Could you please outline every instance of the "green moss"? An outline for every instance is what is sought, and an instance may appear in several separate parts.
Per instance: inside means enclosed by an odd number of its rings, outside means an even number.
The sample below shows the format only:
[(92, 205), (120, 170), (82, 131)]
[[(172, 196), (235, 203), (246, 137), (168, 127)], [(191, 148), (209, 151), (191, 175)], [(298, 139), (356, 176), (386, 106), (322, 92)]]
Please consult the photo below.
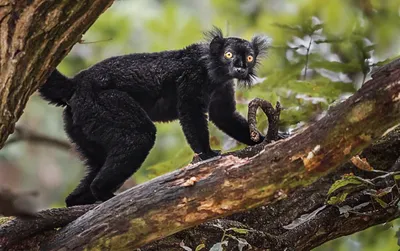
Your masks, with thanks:
[(84, 250), (98, 251), (111, 249), (109, 250), (126, 250), (127, 247), (138, 238), (139, 235), (144, 232), (148, 232), (148, 228), (145, 220), (141, 218), (137, 218), (130, 221), (130, 225), (131, 225), (127, 231), (113, 236), (104, 236), (100, 238), (94, 243), (89, 246)]
[(360, 122), (368, 117), (371, 112), (374, 111), (375, 103), (375, 101), (367, 101), (357, 104), (347, 116), (347, 120), (351, 123), (355, 123)]
[(0, 217), (0, 225), (1, 225), (11, 220), (11, 218), (9, 217)]

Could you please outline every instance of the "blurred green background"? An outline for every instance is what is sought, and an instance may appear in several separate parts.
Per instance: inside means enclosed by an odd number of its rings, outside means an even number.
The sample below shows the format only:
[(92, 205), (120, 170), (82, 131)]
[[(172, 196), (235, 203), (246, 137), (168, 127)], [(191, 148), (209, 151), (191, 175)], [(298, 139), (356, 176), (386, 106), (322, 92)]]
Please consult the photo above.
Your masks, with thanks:
[[(400, 0), (394, 0), (230, 0), (126, 0), (116, 2), (96, 22), (58, 67), (61, 72), (69, 76), (103, 59), (120, 54), (178, 49), (203, 39), (202, 32), (208, 30), (214, 25), (220, 27), (226, 35), (250, 39), (253, 34), (263, 33), (271, 38), (271, 47), (259, 70), (260, 81), (250, 89), (237, 89), (237, 107), (246, 116), (248, 100), (258, 97), (274, 102), (279, 101), (286, 108), (281, 115), (281, 130), (292, 130), (319, 117), (334, 102), (339, 102), (358, 89), (364, 81), (368, 79), (370, 70), (400, 55)], [(83, 165), (74, 151), (41, 142), (19, 140), (19, 134), (10, 136), (10, 141), (0, 152), (0, 184), (5, 184), (15, 189), (36, 190), (40, 192), (41, 207), (63, 206), (65, 197), (77, 184), (84, 173)], [(124, 189), (184, 166), (191, 160), (193, 154), (185, 141), (178, 122), (167, 124), (157, 124), (158, 131), (156, 144), (140, 170), (124, 185)], [(62, 109), (47, 105), (36, 93), (31, 98), (23, 116), (17, 124), (20, 128), (34, 134), (38, 133), (67, 142), (61, 117)], [(375, 227), (348, 237), (344, 237), (326, 244), (316, 250), (399, 250), (395, 233), (399, 227), (399, 221), (383, 226)], [(220, 132), (211, 123), (210, 127), (212, 147), (226, 151), (244, 147)], [(263, 130), (267, 127), (265, 116), (259, 114), (259, 128)]]

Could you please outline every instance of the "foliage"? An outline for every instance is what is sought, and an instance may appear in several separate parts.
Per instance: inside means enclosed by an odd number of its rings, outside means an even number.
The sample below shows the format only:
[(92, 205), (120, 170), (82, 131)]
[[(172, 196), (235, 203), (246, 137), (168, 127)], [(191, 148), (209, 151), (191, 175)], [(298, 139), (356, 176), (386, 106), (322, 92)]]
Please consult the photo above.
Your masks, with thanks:
[[(177, 49), (202, 40), (202, 32), (214, 25), (221, 27), (226, 34), (250, 39), (254, 33), (263, 33), (271, 37), (272, 41), (268, 56), (263, 60), (258, 72), (261, 80), (250, 89), (238, 87), (237, 96), (237, 107), (242, 114), (246, 114), (248, 101), (258, 96), (273, 103), (279, 100), (285, 109), (281, 115), (281, 130), (292, 130), (303, 124), (314, 120), (334, 102), (338, 102), (359, 88), (364, 81), (369, 78), (369, 72), (374, 66), (382, 64), (386, 59), (400, 56), (398, 37), (400, 29), (399, 0), (388, 1), (372, 0), (304, 0), (300, 1), (290, 0), (281, 1), (267, 0), (186, 0), (142, 0), (138, 1), (116, 1), (112, 8), (102, 15), (86, 34), (81, 44), (77, 44), (58, 68), (67, 75), (71, 75), (105, 58), (123, 53)], [(44, 205), (62, 206), (64, 197), (76, 184), (83, 173), (82, 165), (75, 154), (25, 142), (4, 148), (0, 153), (0, 171), (6, 161), (22, 172), (14, 185), (23, 184), (23, 188), (34, 188), (43, 194)], [(156, 144), (140, 170), (134, 175), (133, 179), (137, 184), (185, 165), (192, 159), (193, 155), (185, 140), (178, 122), (167, 124), (157, 124), (158, 131)], [(65, 139), (61, 117), (61, 109), (46, 105), (38, 96), (33, 96), (19, 124), (54, 137)], [(378, 227), (327, 244), (320, 250), (378, 250), (396, 250), (395, 227), (381, 234)], [(245, 147), (230, 139), (210, 124), (212, 147), (225, 151)], [(268, 120), (260, 113), (257, 119), (259, 128), (265, 132)]]

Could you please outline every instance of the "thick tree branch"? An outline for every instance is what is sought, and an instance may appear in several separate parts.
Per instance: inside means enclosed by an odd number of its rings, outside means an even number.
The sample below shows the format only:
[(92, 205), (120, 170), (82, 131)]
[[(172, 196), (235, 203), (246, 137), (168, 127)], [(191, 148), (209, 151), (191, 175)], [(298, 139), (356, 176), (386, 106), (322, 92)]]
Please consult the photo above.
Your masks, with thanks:
[[(29, 236), (36, 233), (51, 230), (53, 230), (58, 227), (64, 226), (77, 218), (88, 211), (94, 208), (97, 205), (88, 205), (84, 206), (65, 208), (58, 208), (39, 212), (35, 218), (18, 218), (9, 221), (4, 224), (0, 229), (0, 248), (5, 247), (11, 244), (21, 243), (19, 242)], [(13, 246), (14, 249), (25, 250), (30, 250), (25, 246), (24, 248), (25, 242), (22, 246), (18, 245)]]
[[(208, 248), (221, 240), (224, 230), (232, 227), (252, 230), (246, 234), (236, 235), (247, 240), (254, 247), (260, 249), (282, 250), (286, 247), (296, 247), (295, 250), (308, 250), (326, 241), (348, 234), (359, 231), (367, 227), (391, 220), (398, 212), (393, 213), (389, 210), (376, 205), (373, 218), (368, 218), (368, 221), (356, 214), (350, 214), (347, 218), (343, 215), (339, 215), (337, 208), (332, 206), (323, 209), (312, 221), (325, 223), (320, 225), (309, 222), (300, 228), (287, 230), (282, 227), (289, 224), (302, 215), (311, 212), (316, 208), (323, 206), (326, 200), (326, 193), (334, 181), (340, 178), (343, 174), (352, 172), (365, 177), (373, 177), (377, 174), (360, 170), (350, 163), (346, 163), (333, 173), (320, 179), (308, 187), (298, 190), (291, 194), (287, 198), (268, 206), (259, 207), (249, 211), (233, 215), (226, 219), (215, 220), (181, 232), (148, 245), (140, 250), (177, 250), (182, 240), (185, 245), (193, 248), (202, 243)], [(29, 221), (18, 219), (9, 222), (0, 228), (0, 247), (4, 247), (8, 244), (19, 243), (12, 246), (12, 250), (27, 250), (38, 245), (37, 239), (43, 240), (49, 236), (48, 234), (23, 241), (28, 236), (33, 235), (65, 225), (78, 217), (94, 206), (47, 210), (42, 212), (40, 221)], [(387, 171), (400, 171), (400, 166), (390, 168), (399, 154), (400, 144), (400, 126), (365, 150), (362, 154), (374, 168)], [(53, 210), (60, 213), (58, 217), (63, 217), (63, 220), (53, 220), (54, 214)], [(229, 247), (235, 251), (236, 241), (230, 239)], [(320, 235), (315, 235), (315, 230), (323, 225), (325, 231), (319, 231)], [(288, 240), (298, 240), (295, 244), (286, 242)], [(354, 202), (362, 204), (366, 199)], [(353, 201), (359, 198), (354, 195)], [(229, 234), (236, 234), (228, 230)], [(351, 203), (347, 199), (346, 204)]]
[[(376, 203), (372, 203), (361, 209), (369, 214), (360, 215), (356, 213), (350, 213), (348, 217), (339, 214), (338, 206), (328, 206), (322, 210), (311, 220), (293, 229), (288, 230), (283, 228), (302, 216), (326, 205), (327, 193), (332, 184), (344, 174), (352, 173), (367, 178), (372, 178), (380, 174), (360, 170), (348, 162), (330, 174), (319, 179), (310, 186), (296, 190), (286, 198), (271, 205), (259, 207), (245, 212), (232, 215), (225, 220), (216, 220), (176, 234), (145, 246), (140, 250), (174, 250), (181, 241), (193, 249), (202, 242), (208, 248), (220, 241), (223, 234), (220, 225), (225, 229), (235, 227), (254, 230), (245, 235), (236, 235), (247, 240), (252, 246), (262, 250), (285, 250), (285, 248), (296, 250), (309, 250), (327, 241), (362, 230), (371, 226), (390, 221), (399, 216), (399, 209), (392, 207), (384, 208)], [(366, 157), (370, 164), (377, 169), (393, 172), (400, 171), (400, 161), (393, 165), (399, 156), (400, 142), (400, 126), (363, 151), (362, 157)], [(352, 194), (339, 206), (349, 205), (353, 206), (373, 201), (370, 196), (362, 196), (362, 191)], [(390, 175), (378, 182), (380, 187), (389, 187), (394, 181)], [(399, 199), (398, 189), (388, 195), (387, 202)], [(231, 239), (228, 250), (234, 250), (238, 243)]]
[(82, 35), (105, 9), (111, 5), (112, 0), (93, 0), (81, 1), (77, 0), (71, 1), (39, 0), (27, 1), (3, 0), (0, 9), (0, 112), (0, 149), (3, 145), (9, 134), (13, 133), (15, 124), (21, 115), (29, 97), (45, 80), (49, 74), (60, 62)]
[[(396, 67), (390, 71), (377, 75), (349, 99), (330, 109), (326, 116), (295, 136), (269, 145), (264, 151), (249, 159), (242, 159), (232, 156), (223, 156), (178, 170), (135, 187), (100, 205), (94, 210), (87, 213), (59, 231), (52, 237), (40, 243), (40, 248), (47, 250), (56, 250), (64, 248), (70, 250), (88, 248), (109, 248), (132, 249), (165, 237), (214, 218), (226, 216), (265, 204), (270, 204), (290, 195), (300, 188), (311, 184), (320, 176), (326, 175), (326, 171), (331, 171), (370, 144), (387, 130), (400, 122), (400, 68)], [(282, 229), (282, 224), (291, 224), (283, 220), (278, 228)], [(277, 241), (277, 245), (288, 245), (281, 242)], [(245, 224), (252, 228), (251, 221)]]

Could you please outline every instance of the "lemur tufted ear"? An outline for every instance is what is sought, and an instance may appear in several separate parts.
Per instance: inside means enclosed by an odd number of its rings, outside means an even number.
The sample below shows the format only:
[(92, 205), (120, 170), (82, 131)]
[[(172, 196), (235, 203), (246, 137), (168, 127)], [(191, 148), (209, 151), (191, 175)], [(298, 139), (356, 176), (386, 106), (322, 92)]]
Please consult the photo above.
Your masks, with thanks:
[(205, 33), (206, 38), (210, 41), (210, 53), (216, 55), (214, 54), (218, 54), (223, 47), (225, 41), (224, 40), (223, 35), (221, 29), (218, 28), (214, 26), (213, 29)]
[(267, 36), (263, 35), (256, 35), (251, 39), (251, 43), (255, 52), (256, 56), (261, 56), (265, 55), (268, 49), (270, 44), (270, 40)]

